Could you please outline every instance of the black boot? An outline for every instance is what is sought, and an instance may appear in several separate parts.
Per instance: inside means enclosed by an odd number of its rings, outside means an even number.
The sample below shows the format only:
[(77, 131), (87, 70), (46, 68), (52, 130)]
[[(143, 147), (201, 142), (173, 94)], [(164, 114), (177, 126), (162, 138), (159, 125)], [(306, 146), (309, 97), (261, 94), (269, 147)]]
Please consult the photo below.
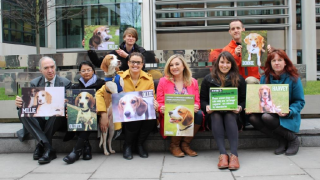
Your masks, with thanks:
[(133, 159), (132, 152), (132, 146), (130, 145), (126, 145), (128, 144), (124, 143), (123, 148), (123, 158), (129, 160)]
[(77, 149), (76, 151), (75, 147), (72, 152), (68, 155), (63, 158), (63, 162), (64, 161), (69, 164), (71, 164), (78, 160), (82, 154), (83, 149)]
[(276, 148), (274, 152), (277, 156), (278, 155), (282, 154), (286, 152), (287, 145), (287, 141), (280, 135), (271, 131), (271, 130), (266, 127), (264, 127), (258, 130), (265, 134), (274, 139), (278, 140), (279, 143), (277, 149)]
[(83, 160), (88, 160), (92, 159), (92, 154), (91, 149), (92, 149), (90, 144), (89, 141), (90, 140), (85, 140), (84, 145), (83, 156)]
[(147, 120), (149, 121), (144, 121), (141, 127), (140, 131), (138, 135), (137, 146), (137, 150), (140, 157), (144, 158), (148, 158), (148, 153), (144, 147), (144, 143), (147, 139), (149, 135), (153, 129), (156, 125), (156, 120)]
[(39, 158), (43, 156), (44, 150), (44, 148), (42, 144), (40, 143), (39, 142), (36, 146), (36, 148), (33, 154), (33, 158), (34, 160), (38, 160)]
[(285, 155), (289, 156), (297, 154), (297, 153), (299, 149), (300, 142), (297, 135), (291, 131), (287, 129), (282, 127), (283, 126), (280, 126), (274, 130), (274, 132), (285, 138), (288, 142), (288, 147), (285, 153)]
[(54, 151), (49, 143), (44, 143), (44, 152), (41, 158), (39, 158), (38, 163), (41, 164), (46, 164), (52, 162), (50, 161), (54, 159), (58, 156), (56, 156), (56, 152)]
[(148, 152), (144, 149), (143, 145), (138, 145), (137, 148), (138, 153), (140, 157), (144, 158), (148, 158)]
[(74, 147), (72, 152), (68, 155), (63, 158), (63, 162), (64, 161), (69, 164), (71, 164), (75, 162), (75, 161), (79, 159), (83, 152), (83, 148), (85, 141), (84, 139), (78, 137), (78, 139), (75, 147)]

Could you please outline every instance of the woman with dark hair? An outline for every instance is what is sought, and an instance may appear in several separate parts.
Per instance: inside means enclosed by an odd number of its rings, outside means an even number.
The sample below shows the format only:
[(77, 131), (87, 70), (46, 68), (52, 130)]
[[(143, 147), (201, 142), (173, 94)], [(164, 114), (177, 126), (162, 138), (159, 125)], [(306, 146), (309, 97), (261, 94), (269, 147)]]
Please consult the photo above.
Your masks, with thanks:
[[(136, 147), (138, 152), (139, 156), (143, 158), (148, 158), (148, 153), (144, 147), (144, 143), (149, 135), (156, 126), (157, 121), (155, 120), (143, 120), (139, 121), (123, 122), (124, 139), (123, 150), (123, 158), (129, 160), (133, 159), (132, 149)], [(145, 72), (141, 70), (145, 62), (145, 58), (142, 54), (137, 52), (132, 52), (129, 57), (129, 61), (127, 62), (129, 69), (125, 71), (119, 71), (118, 73), (124, 81), (124, 87), (123, 92), (141, 91), (148, 90), (153, 90), (154, 95), (154, 84), (152, 76)], [(103, 131), (108, 126), (109, 122), (108, 117), (100, 120), (100, 127)], [(104, 85), (100, 90), (97, 91), (97, 99), (101, 97), (100, 101), (104, 101), (103, 92), (107, 91)], [(154, 109), (157, 110), (158, 104), (154, 98)], [(101, 107), (100, 107), (100, 109), (106, 109)]]
[[(118, 50), (114, 50), (107, 54), (112, 54), (116, 55), (119, 60), (121, 61), (121, 66), (118, 68), (122, 71), (126, 71), (129, 68), (128, 64), (129, 56), (132, 52), (138, 52), (144, 55), (145, 57), (146, 51), (143, 47), (142, 47), (136, 44), (138, 40), (138, 33), (136, 29), (130, 27), (125, 30), (125, 31), (123, 35), (123, 41), (120, 45), (119, 49)], [(88, 54), (88, 55), (93, 64), (97, 67), (100, 67), (103, 59), (105, 57), (98, 57), (95, 51), (89, 49)], [(82, 43), (84, 46), (84, 39)]]
[[(239, 75), (239, 71), (236, 63), (232, 55), (228, 51), (223, 51), (214, 63), (212, 67), (212, 72), (205, 77), (201, 85), (200, 99), (201, 103), (201, 107), (202, 111), (206, 113), (206, 118), (211, 121), (211, 128), (213, 135), (215, 139), (220, 152), (218, 167), (219, 169), (228, 168), (232, 170), (236, 170), (240, 167), (239, 163), (237, 150), (238, 146), (238, 135), (237, 118), (239, 117), (239, 113), (243, 110), (245, 106), (246, 90), (246, 83), (243, 77)], [(221, 111), (211, 110), (210, 107), (209, 92), (211, 87), (238, 87), (238, 106), (237, 110), (229, 111)], [(229, 141), (231, 153), (228, 157), (226, 150), (224, 140), (225, 130)]]
[[(78, 138), (76, 144), (71, 153), (63, 158), (63, 159), (66, 163), (71, 164), (78, 160), (83, 153), (83, 160), (88, 160), (92, 159), (91, 146), (88, 139), (90, 134), (90, 131), (78, 131), (76, 132), (67, 132), (67, 134), (64, 139), (64, 141), (67, 141), (73, 138), (75, 134), (76, 134)], [(79, 71), (81, 75), (81, 79), (80, 77), (79, 82), (80, 83), (72, 85), (71, 89), (95, 89), (97, 90), (101, 88), (105, 83), (105, 81), (97, 76), (95, 73), (95, 69), (92, 63), (88, 61), (85, 61), (80, 63), (79, 67)]]
[(252, 114), (249, 112), (245, 112), (250, 115), (249, 120), (252, 125), (263, 133), (279, 141), (279, 147), (273, 152), (277, 155), (285, 153), (287, 156), (294, 155), (298, 152), (300, 143), (298, 138), (295, 132), (298, 132), (300, 127), (301, 122), (301, 118), (300, 113), (303, 108), (305, 104), (303, 88), (301, 81), (299, 77), (298, 71), (292, 63), (286, 53), (282, 50), (278, 49), (274, 49), (268, 48), (272, 51), (269, 52), (265, 66), (265, 72), (260, 81), (261, 84), (289, 84), (289, 113), (285, 113), (279, 112), (275, 114), (262, 113), (256, 113)]

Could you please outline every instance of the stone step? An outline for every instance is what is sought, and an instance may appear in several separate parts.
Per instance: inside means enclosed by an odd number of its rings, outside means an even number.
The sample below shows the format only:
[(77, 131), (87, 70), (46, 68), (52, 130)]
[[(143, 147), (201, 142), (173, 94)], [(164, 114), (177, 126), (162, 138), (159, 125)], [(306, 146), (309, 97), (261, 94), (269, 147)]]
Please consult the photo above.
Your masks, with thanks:
[[(16, 131), (22, 128), (22, 124), (18, 123), (0, 123), (0, 153), (10, 153), (33, 152), (37, 143), (34, 139), (31, 138), (23, 142), (19, 141), (16, 134)], [(277, 141), (266, 136), (260, 132), (252, 128), (249, 127), (239, 133), (239, 149), (260, 148), (268, 148), (277, 146)], [(313, 119), (303, 119), (301, 124), (300, 131), (298, 134), (302, 147), (320, 147), (320, 118), (315, 118)], [(207, 131), (205, 132), (198, 132), (191, 144), (191, 147), (195, 150), (204, 150), (217, 149), (217, 146), (211, 132)], [(170, 137), (164, 140), (158, 132), (150, 135), (145, 144), (146, 148), (150, 151), (169, 151)], [(58, 152), (66, 153), (71, 151), (76, 142), (76, 139), (66, 142), (61, 141), (65, 133), (62, 132), (58, 132), (54, 135), (53, 146)], [(92, 147), (92, 151), (102, 153), (102, 149), (98, 147), (100, 141), (97, 137), (97, 132), (92, 132), (90, 138), (90, 143)], [(124, 140), (124, 136), (120, 135), (117, 139), (112, 142), (113, 149), (117, 152), (121, 152)], [(228, 141), (226, 136), (226, 147), (229, 147)]]

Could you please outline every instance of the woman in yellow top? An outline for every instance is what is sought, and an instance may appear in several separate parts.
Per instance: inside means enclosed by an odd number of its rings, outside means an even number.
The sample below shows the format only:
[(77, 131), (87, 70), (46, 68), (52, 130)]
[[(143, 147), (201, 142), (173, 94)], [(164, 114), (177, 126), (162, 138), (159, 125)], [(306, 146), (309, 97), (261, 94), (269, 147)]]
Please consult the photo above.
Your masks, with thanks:
[[(125, 137), (125, 142), (123, 146), (123, 157), (128, 160), (130, 160), (133, 158), (132, 153), (132, 148), (136, 145), (139, 155), (143, 158), (147, 158), (149, 153), (144, 149), (143, 144), (152, 130), (156, 127), (156, 120), (143, 120), (141, 121), (123, 122), (123, 129)], [(123, 78), (124, 82), (124, 92), (140, 91), (147, 90), (153, 90), (154, 94), (154, 84), (153, 79), (151, 75), (141, 70), (145, 61), (143, 54), (136, 52), (130, 54), (128, 63), (129, 69), (125, 71), (119, 71), (118, 74)], [(101, 119), (100, 126), (108, 126), (108, 118), (104, 119)], [(156, 100), (154, 100), (154, 107), (156, 111), (158, 108), (158, 104)], [(103, 89), (102, 87), (99, 91)]]

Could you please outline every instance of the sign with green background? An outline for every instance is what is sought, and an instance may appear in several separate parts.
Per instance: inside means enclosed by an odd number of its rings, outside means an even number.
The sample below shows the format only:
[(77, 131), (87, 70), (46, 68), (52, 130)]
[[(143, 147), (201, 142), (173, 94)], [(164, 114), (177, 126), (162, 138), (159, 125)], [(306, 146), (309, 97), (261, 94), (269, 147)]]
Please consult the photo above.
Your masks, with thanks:
[(238, 106), (238, 89), (236, 88), (222, 88), (218, 87), (220, 88), (210, 88), (210, 109), (213, 110), (237, 110)]

